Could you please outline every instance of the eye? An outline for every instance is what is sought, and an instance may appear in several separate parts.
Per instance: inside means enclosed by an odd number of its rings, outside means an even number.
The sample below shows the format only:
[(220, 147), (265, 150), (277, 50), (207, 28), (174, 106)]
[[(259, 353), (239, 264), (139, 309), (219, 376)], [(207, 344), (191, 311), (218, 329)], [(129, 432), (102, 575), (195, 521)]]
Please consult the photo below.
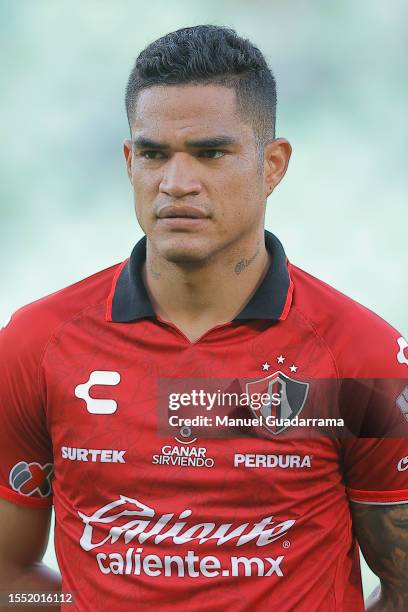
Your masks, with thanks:
[(220, 150), (214, 149), (207, 149), (209, 150), (205, 150), (200, 153), (200, 156), (205, 158), (208, 159), (217, 159), (225, 155), (225, 152)]
[(141, 151), (140, 156), (145, 159), (152, 160), (164, 159), (164, 155), (161, 151), (153, 150), (151, 150)]

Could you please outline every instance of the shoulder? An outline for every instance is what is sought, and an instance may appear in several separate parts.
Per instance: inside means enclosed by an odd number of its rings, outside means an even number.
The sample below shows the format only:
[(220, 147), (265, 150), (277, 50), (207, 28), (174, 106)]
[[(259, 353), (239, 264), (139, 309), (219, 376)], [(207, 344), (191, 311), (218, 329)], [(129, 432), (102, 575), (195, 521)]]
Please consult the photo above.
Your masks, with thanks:
[(368, 376), (373, 377), (406, 377), (408, 373), (408, 349), (404, 340), (396, 329), (375, 313), (331, 286), (297, 267), (290, 265), (290, 271), (294, 284), (294, 294), (293, 307), (308, 320), (325, 342), (333, 354), (340, 377)]
[(116, 264), (108, 268), (100, 271), (53, 293), (21, 307), (13, 314), (0, 330), (0, 351), (3, 356), (5, 350), (8, 358), (15, 354), (37, 354), (41, 351), (59, 327), (84, 311), (105, 303), (109, 296), (114, 276), (120, 264)]

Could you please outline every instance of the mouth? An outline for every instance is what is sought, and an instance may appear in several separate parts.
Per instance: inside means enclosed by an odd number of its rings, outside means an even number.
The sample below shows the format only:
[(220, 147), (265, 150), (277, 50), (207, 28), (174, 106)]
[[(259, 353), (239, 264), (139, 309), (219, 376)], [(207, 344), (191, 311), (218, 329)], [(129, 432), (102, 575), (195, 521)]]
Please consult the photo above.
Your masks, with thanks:
[(159, 222), (170, 229), (170, 228), (179, 230), (192, 228), (203, 225), (209, 221), (209, 215), (199, 208), (190, 206), (176, 206), (173, 205), (164, 207), (158, 212), (157, 217)]
[(158, 218), (167, 220), (178, 219), (203, 220), (208, 218), (208, 215), (202, 210), (198, 208), (189, 206), (176, 206), (166, 206), (161, 209), (158, 213)]

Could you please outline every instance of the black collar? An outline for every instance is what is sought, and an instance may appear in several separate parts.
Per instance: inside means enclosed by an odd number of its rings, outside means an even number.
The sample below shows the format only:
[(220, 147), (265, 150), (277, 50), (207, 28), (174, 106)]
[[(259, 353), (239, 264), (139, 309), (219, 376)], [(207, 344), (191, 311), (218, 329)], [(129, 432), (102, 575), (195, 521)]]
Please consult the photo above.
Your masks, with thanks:
[[(234, 319), (262, 319), (281, 320), (286, 318), (291, 304), (293, 285), (289, 274), (287, 258), (280, 242), (271, 232), (265, 230), (265, 246), (272, 258), (272, 262), (261, 284), (247, 304)], [(129, 259), (120, 266), (119, 272), (114, 279), (107, 310), (107, 320), (115, 322), (128, 322), (148, 317), (156, 316), (145, 288), (141, 273), (142, 265), (146, 258), (146, 235), (135, 246)]]

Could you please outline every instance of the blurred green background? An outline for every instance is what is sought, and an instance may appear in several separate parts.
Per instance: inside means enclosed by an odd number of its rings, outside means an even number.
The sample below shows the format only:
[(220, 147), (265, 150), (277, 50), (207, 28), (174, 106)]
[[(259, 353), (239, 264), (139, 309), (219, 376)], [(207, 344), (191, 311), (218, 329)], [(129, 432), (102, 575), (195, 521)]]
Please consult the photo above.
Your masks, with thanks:
[[(131, 191), (125, 170), (121, 143), (128, 132), (123, 100), (126, 81), (136, 55), (149, 42), (171, 30), (204, 22), (231, 26), (259, 46), (272, 66), (278, 83), (278, 135), (288, 137), (294, 150), (287, 176), (268, 202), (267, 226), (282, 239), (290, 260), (371, 308), (407, 335), (408, 319), (406, 304), (407, 248), (407, 105), (408, 7), (404, 0), (387, 3), (377, 0), (331, 2), (327, 0), (258, 1), (222, 0), (154, 0), (144, 3), (127, 0), (0, 0), (0, 136), (1, 275), (0, 322), (22, 305), (126, 258), (141, 233), (133, 212)], [(364, 587), (370, 591), (376, 580), (364, 569)], [(56, 566), (51, 538), (45, 561)]]

